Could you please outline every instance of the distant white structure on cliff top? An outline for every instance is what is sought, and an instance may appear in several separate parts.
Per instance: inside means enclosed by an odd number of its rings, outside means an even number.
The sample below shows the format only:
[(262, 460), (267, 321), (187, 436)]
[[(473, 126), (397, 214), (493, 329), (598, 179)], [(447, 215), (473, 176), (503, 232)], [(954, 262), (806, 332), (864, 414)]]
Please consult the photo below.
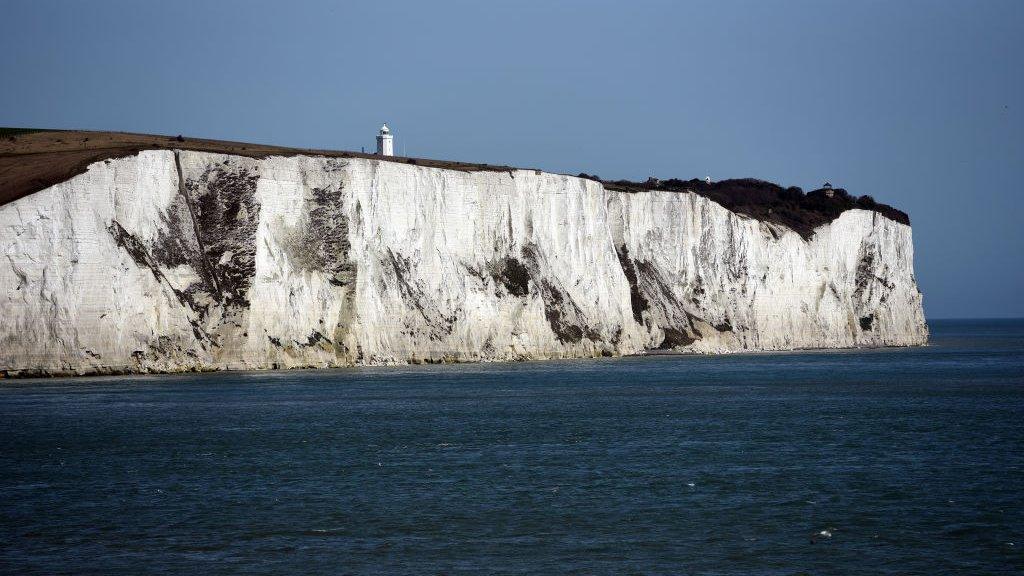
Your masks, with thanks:
[(379, 133), (377, 136), (377, 154), (385, 156), (394, 156), (393, 147), (393, 137), (386, 123), (381, 128)]

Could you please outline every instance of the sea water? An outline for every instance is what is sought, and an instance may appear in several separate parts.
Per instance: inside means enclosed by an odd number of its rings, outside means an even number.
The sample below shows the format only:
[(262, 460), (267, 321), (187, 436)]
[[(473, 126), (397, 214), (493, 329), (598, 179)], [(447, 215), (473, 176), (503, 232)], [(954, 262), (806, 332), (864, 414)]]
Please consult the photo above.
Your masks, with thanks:
[(501, 364), (7, 381), (0, 388), (0, 572), (7, 574), (1006, 574), (1024, 572), (1024, 325), (1020, 321), (932, 321), (932, 344), (919, 348), (705, 356), (678, 356)]

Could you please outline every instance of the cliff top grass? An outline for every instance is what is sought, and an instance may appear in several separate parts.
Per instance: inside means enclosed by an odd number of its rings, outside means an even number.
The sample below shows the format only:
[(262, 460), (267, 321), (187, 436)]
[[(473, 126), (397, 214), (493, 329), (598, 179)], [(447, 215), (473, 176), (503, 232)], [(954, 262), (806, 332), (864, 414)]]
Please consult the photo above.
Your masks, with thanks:
[[(349, 158), (365, 158), (464, 171), (487, 171), (504, 172), (517, 169), (506, 166), (393, 156), (387, 157), (358, 152), (296, 148), (175, 136), (152, 135), (117, 132), (0, 128), (0, 205), (4, 204), (69, 179), (86, 171), (90, 164), (111, 158), (131, 156), (143, 150), (176, 149), (255, 157), (306, 155)], [(833, 220), (846, 210), (859, 208), (876, 211), (895, 221), (910, 225), (908, 214), (887, 205), (878, 203), (869, 196), (853, 197), (841, 188), (834, 190), (831, 197), (822, 189), (805, 193), (798, 187), (785, 188), (772, 183), (751, 178), (726, 180), (710, 183), (700, 180), (650, 180), (642, 183), (623, 180), (605, 181), (589, 174), (579, 174), (584, 178), (600, 181), (608, 189), (630, 192), (657, 190), (685, 192), (690, 191), (706, 197), (739, 214), (789, 227), (806, 238), (812, 235), (815, 228)]]

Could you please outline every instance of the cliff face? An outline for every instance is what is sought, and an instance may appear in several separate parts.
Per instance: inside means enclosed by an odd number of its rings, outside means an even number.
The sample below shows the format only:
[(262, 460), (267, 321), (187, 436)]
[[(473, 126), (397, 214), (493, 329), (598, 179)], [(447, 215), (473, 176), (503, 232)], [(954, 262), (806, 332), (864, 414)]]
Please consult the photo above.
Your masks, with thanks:
[(155, 150), (92, 164), (86, 173), (0, 207), (0, 369), (10, 375), (334, 366), (427, 361), (477, 361), (621, 355), (658, 347), (697, 352), (920, 344), (928, 338), (913, 274), (911, 229), (870, 211), (849, 210), (805, 240), (789, 229), (740, 216), (690, 192), (611, 192), (595, 181), (532, 171), (466, 172), (367, 159), (296, 156), (259, 159), (202, 152)]
[(787, 228), (739, 216), (698, 195), (667, 192), (609, 196), (608, 207), (617, 226), (613, 232), (615, 245), (627, 275), (634, 279), (633, 316), (646, 327), (650, 346), (681, 346), (700, 352), (907, 345), (921, 344), (927, 341), (921, 298), (912, 272), (913, 251), (910, 228), (871, 211), (851, 210), (818, 229), (808, 242)]

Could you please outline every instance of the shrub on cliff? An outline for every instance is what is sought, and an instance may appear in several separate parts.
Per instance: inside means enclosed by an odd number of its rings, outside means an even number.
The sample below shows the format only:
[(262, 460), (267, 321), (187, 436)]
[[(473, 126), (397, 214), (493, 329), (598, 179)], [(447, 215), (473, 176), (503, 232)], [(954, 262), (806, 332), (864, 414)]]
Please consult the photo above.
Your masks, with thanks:
[(697, 179), (685, 180), (674, 178), (660, 181), (650, 180), (641, 183), (624, 180), (603, 183), (610, 188), (630, 192), (654, 189), (679, 192), (690, 191), (710, 199), (732, 211), (764, 221), (775, 222), (786, 226), (809, 238), (815, 228), (831, 221), (847, 210), (857, 208), (876, 211), (895, 221), (909, 225), (909, 218), (905, 213), (887, 205), (878, 203), (870, 196), (853, 197), (843, 188), (818, 189), (806, 193), (799, 187), (794, 186), (785, 188), (773, 183), (753, 178), (734, 179), (711, 182)]
[(871, 210), (876, 208), (878, 204), (871, 195), (862, 195), (857, 200), (857, 206), (860, 208)]

